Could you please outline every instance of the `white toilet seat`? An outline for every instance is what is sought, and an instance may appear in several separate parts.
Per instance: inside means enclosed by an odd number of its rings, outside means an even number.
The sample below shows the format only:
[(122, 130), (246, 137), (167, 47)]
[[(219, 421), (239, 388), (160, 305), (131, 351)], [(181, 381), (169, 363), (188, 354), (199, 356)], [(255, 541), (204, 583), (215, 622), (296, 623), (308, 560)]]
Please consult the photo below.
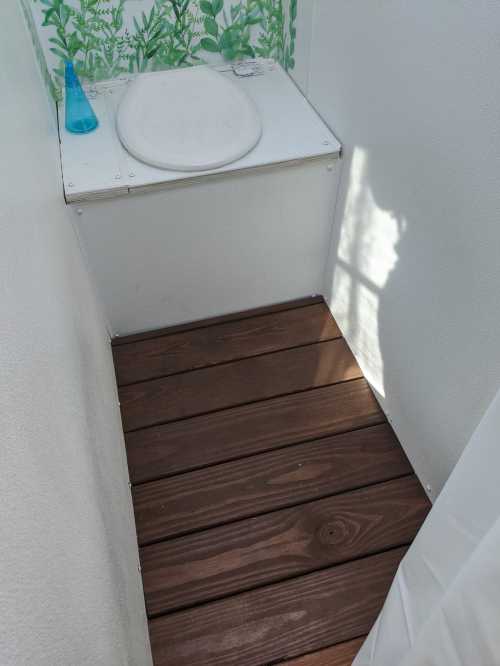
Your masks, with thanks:
[(117, 116), (117, 131), (123, 146), (136, 158), (150, 165), (165, 169), (181, 171), (203, 171), (217, 168), (240, 159), (256, 146), (262, 136), (262, 126), (259, 114), (252, 100), (238, 87), (220, 73), (206, 66), (200, 66), (140, 75), (130, 85), (120, 105)]

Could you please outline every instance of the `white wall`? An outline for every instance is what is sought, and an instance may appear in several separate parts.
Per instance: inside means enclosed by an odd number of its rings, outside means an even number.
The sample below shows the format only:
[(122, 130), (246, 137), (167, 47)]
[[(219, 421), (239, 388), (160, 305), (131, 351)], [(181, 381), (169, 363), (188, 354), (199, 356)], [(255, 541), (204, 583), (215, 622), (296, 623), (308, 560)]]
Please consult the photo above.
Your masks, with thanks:
[(0, 3), (0, 90), (0, 143), (2, 150), (0, 166), (0, 298), (2, 315), (0, 321), (0, 663), (4, 666), (146, 666), (151, 663), (146, 626), (129, 489), (109, 341), (81, 257), (62, 197), (55, 129), (21, 12), (14, 0)]
[(325, 287), (334, 313), (356, 355), (376, 390), (422, 480), (431, 486), (431, 496), (439, 492), (490, 400), (500, 380), (500, 75), (500, 4), (495, 0), (378, 0), (302, 0), (312, 23), (308, 84), (309, 98), (345, 145), (344, 176), (336, 216), (332, 256)]

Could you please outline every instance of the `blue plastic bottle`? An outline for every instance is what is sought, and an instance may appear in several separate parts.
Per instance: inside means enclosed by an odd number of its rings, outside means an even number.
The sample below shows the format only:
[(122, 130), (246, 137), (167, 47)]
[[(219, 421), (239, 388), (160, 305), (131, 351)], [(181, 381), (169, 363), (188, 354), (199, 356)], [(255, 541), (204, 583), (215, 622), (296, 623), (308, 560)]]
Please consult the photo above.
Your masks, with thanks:
[(68, 132), (81, 134), (90, 132), (96, 129), (98, 125), (98, 120), (81, 85), (73, 66), (72, 62), (66, 60), (65, 69), (65, 125)]

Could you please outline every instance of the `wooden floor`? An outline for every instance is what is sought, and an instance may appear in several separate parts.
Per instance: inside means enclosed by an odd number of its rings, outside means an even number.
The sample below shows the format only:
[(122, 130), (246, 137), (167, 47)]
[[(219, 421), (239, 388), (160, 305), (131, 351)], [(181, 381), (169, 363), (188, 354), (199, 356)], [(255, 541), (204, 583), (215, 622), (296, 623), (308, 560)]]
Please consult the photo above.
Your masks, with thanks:
[(293, 666), (349, 666), (379, 611), (399, 563), (429, 510), (429, 502), (338, 328), (322, 299), (316, 298), (114, 341), (113, 348), (133, 494), (147, 611), (155, 666), (252, 666), (278, 664)]

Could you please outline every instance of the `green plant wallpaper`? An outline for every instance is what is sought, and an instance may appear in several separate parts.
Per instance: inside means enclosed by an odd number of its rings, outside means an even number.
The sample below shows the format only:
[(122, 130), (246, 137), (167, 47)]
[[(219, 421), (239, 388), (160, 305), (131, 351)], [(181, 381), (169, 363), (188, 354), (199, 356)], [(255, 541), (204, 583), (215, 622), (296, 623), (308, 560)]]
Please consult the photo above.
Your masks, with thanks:
[(296, 37), (297, 0), (124, 0), (27, 0), (32, 2), (32, 15), (52, 78), (53, 93), (58, 97), (62, 88), (64, 60), (72, 59), (81, 78), (90, 82), (116, 77), (124, 74), (188, 66), (205, 62), (229, 61), (258, 56), (275, 58), (288, 70), (293, 69)]

